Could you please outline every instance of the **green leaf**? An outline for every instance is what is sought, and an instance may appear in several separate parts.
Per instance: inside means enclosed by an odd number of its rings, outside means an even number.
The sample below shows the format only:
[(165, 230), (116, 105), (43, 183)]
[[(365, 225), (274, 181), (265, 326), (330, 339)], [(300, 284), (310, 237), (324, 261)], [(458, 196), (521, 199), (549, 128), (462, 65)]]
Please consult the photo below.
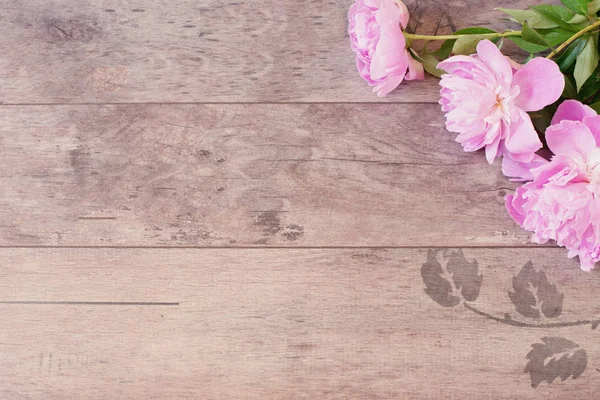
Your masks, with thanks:
[(583, 15), (577, 14), (572, 19), (567, 22), (570, 24), (581, 24), (587, 21), (588, 21), (588, 19), (587, 17)]
[(584, 103), (587, 104), (592, 104), (596, 103), (600, 101), (600, 92), (594, 95), (589, 98), (584, 100)]
[(590, 98), (595, 95), (600, 91), (600, 65), (595, 68), (595, 69), (589, 78), (585, 82), (579, 91), (579, 98), (583, 101)]
[(459, 55), (470, 55), (476, 52), (477, 44), (482, 40), (486, 39), (486, 36), (478, 35), (468, 35), (466, 36), (462, 36), (457, 39), (453, 47), (452, 53)]
[(549, 46), (554, 47), (552, 46), (557, 46), (563, 43), (569, 39), (573, 36), (573, 32), (564, 29), (559, 27), (551, 29), (536, 29), (544, 38)]
[(526, 20), (524, 22), (522, 32), (522, 39), (528, 42), (543, 46), (549, 47), (548, 43), (544, 37), (534, 29), (530, 27)]
[(478, 34), (482, 34), (497, 33), (497, 32), (491, 29), (482, 27), (471, 27), (469, 28), (465, 28), (454, 32), (452, 35), (463, 35)]
[(575, 80), (578, 91), (580, 91), (584, 84), (592, 74), (598, 65), (600, 58), (596, 44), (593, 37), (589, 36), (586, 40), (585, 46), (577, 58), (574, 73)]
[(565, 87), (563, 92), (562, 97), (569, 99), (576, 99), (577, 97), (577, 90), (570, 76), (565, 76)]
[(533, 124), (536, 130), (541, 133), (545, 132), (548, 127), (550, 126), (552, 118), (554, 114), (555, 110), (552, 104), (543, 109), (529, 114), (531, 118)]
[(449, 57), (452, 51), (454, 45), (456, 41), (456, 39), (452, 40), (448, 40), (444, 41), (439, 49), (434, 52), (430, 53), (439, 60), (443, 60)]
[[(481, 27), (472, 27), (459, 30), (452, 34), (457, 36), (462, 35), (469, 35), (459, 38), (445, 41), (439, 49), (430, 53), (430, 54), (440, 60), (446, 59), (451, 54), (473, 54), (476, 50), (477, 43), (487, 37), (482, 35), (493, 33), (498, 33), (492, 29)], [(496, 38), (492, 40), (495, 42), (502, 38)]]
[(445, 74), (445, 71), (437, 69), (438, 62), (440, 61), (431, 54), (427, 54), (419, 55), (416, 51), (411, 48), (410, 50), (412, 54), (423, 66), (425, 71), (434, 76), (438, 77), (438, 78)]
[(539, 29), (545, 29), (559, 26), (556, 23), (546, 18), (542, 15), (535, 11), (531, 10), (508, 9), (506, 8), (496, 8), (494, 9), (503, 12), (511, 16), (515, 22), (522, 24), (527, 21), (532, 28)]
[(568, 22), (573, 18), (574, 14), (566, 8), (559, 6), (546, 5), (542, 4), (537, 6), (532, 7), (533, 10), (548, 19), (555, 23), (562, 28), (570, 31), (577, 32), (586, 26), (573, 25)]
[(589, 106), (596, 111), (596, 112), (600, 114), (600, 102), (596, 102), (598, 103), (590, 104)]
[(556, 60), (556, 63), (559, 65), (560, 69), (563, 73), (567, 73), (569, 69), (573, 64), (582, 51), (586, 45), (586, 38), (581, 37), (567, 47), (560, 55)]
[(600, 12), (600, 0), (593, 0), (588, 3), (588, 11), (589, 15), (595, 15), (599, 10)]
[(564, 7), (560, 6), (552, 5), (540, 4), (542, 5), (533, 6), (532, 9), (537, 12), (545, 13), (550, 16), (545, 17), (549, 19), (551, 15), (554, 18), (558, 18), (562, 21), (565, 22), (571, 19), (575, 14)]
[(583, 15), (587, 15), (588, 13), (588, 4), (587, 0), (561, 0), (562, 3), (571, 11), (577, 14)]
[(548, 46), (544, 46), (528, 42), (524, 40), (520, 37), (515, 36), (513, 37), (508, 37), (506, 38), (514, 43), (519, 47), (525, 51), (529, 53), (538, 53), (548, 49)]

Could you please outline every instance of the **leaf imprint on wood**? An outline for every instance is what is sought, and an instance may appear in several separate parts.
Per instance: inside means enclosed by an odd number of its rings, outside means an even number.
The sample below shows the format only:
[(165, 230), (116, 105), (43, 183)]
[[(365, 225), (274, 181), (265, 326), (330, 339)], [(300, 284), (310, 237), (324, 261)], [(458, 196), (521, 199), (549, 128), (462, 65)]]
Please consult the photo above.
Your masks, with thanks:
[(545, 381), (551, 384), (555, 379), (560, 377), (561, 382), (572, 376), (575, 380), (583, 373), (587, 365), (587, 355), (585, 351), (576, 344), (566, 339), (558, 337), (545, 337), (541, 339), (543, 343), (536, 343), (532, 345), (533, 349), (528, 353), (526, 357), (529, 361), (524, 370), (525, 373), (530, 373), (532, 387), (537, 388), (541, 383)]
[(454, 251), (444, 251), (443, 253), (438, 250), (429, 250), (427, 261), (422, 265), (421, 274), (426, 287), (425, 292), (435, 301), (443, 307), (453, 307), (459, 304), (462, 299), (469, 301), (473, 301), (477, 299), (482, 285), (483, 275), (479, 273), (477, 260), (467, 261), (462, 250)]
[(558, 291), (557, 287), (549, 282), (546, 275), (542, 270), (537, 271), (530, 260), (521, 270), (518, 275), (513, 278), (512, 284), (514, 292), (509, 291), (508, 294), (515, 307), (516, 311), (525, 317), (534, 318), (540, 318), (542, 315), (548, 318), (554, 318), (559, 317), (562, 311), (564, 295)]

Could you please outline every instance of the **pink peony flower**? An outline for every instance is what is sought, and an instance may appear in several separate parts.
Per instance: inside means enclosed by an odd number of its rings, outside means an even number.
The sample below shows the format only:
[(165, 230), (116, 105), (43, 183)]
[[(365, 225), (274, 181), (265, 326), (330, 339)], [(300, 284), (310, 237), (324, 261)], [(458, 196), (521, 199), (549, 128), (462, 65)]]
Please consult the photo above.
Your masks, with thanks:
[(533, 232), (532, 241), (542, 243), (552, 240), (569, 249), (569, 257), (579, 256), (582, 269), (588, 271), (594, 268), (594, 264), (600, 260), (600, 117), (590, 108), (576, 101), (566, 101), (559, 107), (552, 125), (546, 130), (546, 139), (549, 147), (555, 155), (550, 162), (546, 161), (530, 171), (532, 181), (518, 188), (514, 195), (506, 196), (506, 203), (509, 214), (524, 228)]
[(373, 92), (377, 92), (378, 96), (385, 96), (393, 90), (404, 80), (424, 80), (424, 73), (423, 66), (413, 59), (406, 48), (406, 42), (401, 27), (405, 29), (409, 19), (408, 9), (402, 1), (386, 0), (356, 0), (349, 10), (348, 17), (352, 50), (356, 53), (356, 65), (361, 77), (374, 87)]
[(497, 156), (506, 155), (514, 160), (527, 163), (533, 160), (535, 152), (541, 148), (542, 144), (527, 112), (537, 111), (558, 100), (564, 88), (564, 78), (556, 64), (552, 61), (541, 58), (535, 58), (523, 66), (515, 65), (489, 40), (482, 40), (477, 47), (477, 54), (470, 56), (453, 56), (439, 64), (438, 68), (446, 71), (441, 80), (441, 106), (446, 115), (446, 127), (449, 131), (458, 133), (457, 140), (463, 147), (465, 151), (475, 151), (485, 147), (487, 161), (491, 164)]

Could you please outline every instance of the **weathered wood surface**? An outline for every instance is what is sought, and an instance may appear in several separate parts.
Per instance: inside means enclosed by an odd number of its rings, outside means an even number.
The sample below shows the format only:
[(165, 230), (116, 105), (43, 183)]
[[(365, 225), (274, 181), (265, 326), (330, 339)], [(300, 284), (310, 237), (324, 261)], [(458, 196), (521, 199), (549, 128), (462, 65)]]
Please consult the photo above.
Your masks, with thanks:
[[(600, 357), (596, 333), (588, 324), (563, 328), (524, 328), (499, 323), (469, 311), (462, 304), (442, 308), (425, 294), (421, 267), (428, 259), (428, 250), (395, 249), (301, 250), (251, 249), (243, 250), (185, 249), (1, 249), (0, 254), (2, 328), (0, 332), (0, 396), (4, 399), (157, 399), (208, 398), (289, 399), (530, 399), (597, 398), (596, 384)], [(575, 261), (568, 261), (559, 249), (466, 249), (464, 253), (468, 262), (478, 261), (476, 276), (483, 275), (479, 297), (467, 304), (491, 315), (527, 323), (570, 322), (598, 318), (600, 313), (595, 297), (600, 278), (599, 273), (581, 274)], [(587, 366), (579, 378), (532, 387), (529, 374), (524, 372), (531, 346), (547, 336), (568, 339), (586, 352)], [(529, 260), (540, 268), (565, 302), (558, 318), (528, 318), (518, 313), (506, 292), (513, 290), (512, 279)], [(180, 305), (16, 304), (8, 302), (174, 302)], [(561, 364), (558, 372), (566, 373), (573, 365)], [(434, 256), (444, 264), (440, 253)]]
[[(534, 247), (504, 212), (503, 196), (516, 187), (502, 176), (498, 165), (488, 166), (482, 154), (465, 154), (446, 130), (437, 104), (365, 104), (380, 102), (437, 102), (437, 83), (433, 79), (404, 86), (385, 99), (376, 98), (356, 74), (346, 32), (346, 12), (351, 0), (314, 1), (54, 0), (0, 1), (0, 149), (0, 311), (0, 399), (8, 399), (536, 399), (597, 399), (596, 381), (600, 370), (600, 350), (596, 338), (600, 309), (595, 300), (600, 274), (580, 272), (562, 249)], [(524, 7), (533, 3), (520, 0), (502, 2), (409, 0), (413, 31), (447, 33), (450, 27), (493, 24), (498, 30), (506, 26), (491, 9), (495, 6)], [(464, 247), (465, 260), (456, 252), (428, 247)], [(109, 104), (105, 103), (214, 103), (210, 104)]]
[[(139, 0), (134, 2), (111, 0), (57, 0), (53, 2), (0, 0), (2, 31), (0, 38), (0, 103), (206, 102), (323, 102), (358, 101), (381, 102), (356, 73), (347, 35), (347, 11), (351, 0), (309, 1), (251, 0), (245, 1), (197, 0)], [(493, 8), (501, 4), (479, 1), (407, 0), (412, 13), (411, 29), (424, 34), (448, 34), (451, 28), (481, 25), (503, 29), (509, 26)], [(435, 79), (405, 85), (383, 101), (401, 102), (436, 101), (438, 92)], [(525, 8), (533, 2), (522, 0), (504, 0), (501, 6)]]
[(482, 154), (465, 153), (443, 126), (443, 116), (437, 105), (386, 105), (382, 104), (310, 105), (144, 105), (0, 107), (0, 139), (2, 147), (0, 190), (1, 245), (158, 246), (493, 246), (528, 245), (529, 234), (521, 230), (504, 211), (504, 195), (517, 186), (502, 175), (499, 164), (488, 166)]

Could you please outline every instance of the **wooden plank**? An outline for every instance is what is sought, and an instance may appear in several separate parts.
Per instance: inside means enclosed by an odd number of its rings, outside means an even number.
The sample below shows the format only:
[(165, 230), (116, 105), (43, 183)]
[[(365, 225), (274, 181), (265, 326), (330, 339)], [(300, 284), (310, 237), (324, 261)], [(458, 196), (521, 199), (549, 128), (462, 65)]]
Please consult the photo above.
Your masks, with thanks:
[[(600, 364), (600, 346), (588, 320), (599, 318), (598, 304), (593, 300), (600, 281), (600, 274), (579, 272), (576, 261), (567, 261), (565, 252), (557, 249), (465, 249), (465, 263), (449, 262), (442, 252), (410, 249), (283, 250), (279, 249), (214, 250), (208, 249), (1, 249), (0, 309), (3, 317), (0, 333), (0, 396), (4, 399), (205, 398), (290, 399), (406, 398), (415, 399), (532, 399), (597, 398), (595, 384)], [(558, 373), (565, 374), (565, 381), (542, 382), (533, 389), (530, 375), (524, 372), (532, 346), (546, 337), (560, 337), (580, 347), (554, 355)], [(470, 299), (467, 306), (442, 307), (424, 292), (423, 264), (434, 265), (435, 261), (459, 278)], [(538, 318), (522, 316), (514, 306), (528, 301), (525, 296), (512, 301), (506, 292), (513, 291), (513, 278), (532, 260), (538, 278), (529, 281), (540, 299), (562, 303), (557, 318)], [(37, 302), (178, 302), (179, 306), (48, 304), (15, 304), (8, 301)], [(576, 381), (568, 373), (579, 365), (574, 352), (584, 350), (588, 365)], [(568, 324), (580, 321), (581, 325), (552, 328), (539, 326), (548, 323)], [(534, 355), (540, 373), (549, 363)], [(425, 271), (427, 282), (434, 282), (435, 274)], [(538, 284), (544, 279), (549, 283), (542, 288)], [(469, 309), (489, 314), (486, 318)], [(514, 326), (519, 322), (536, 327)], [(474, 283), (480, 296), (473, 296)]]
[(0, 164), (2, 190), (0, 194), (0, 245), (119, 246), (483, 246), (528, 245), (529, 234), (517, 226), (504, 210), (504, 195), (516, 186), (502, 175), (499, 164), (488, 166), (482, 154), (466, 154), (443, 127), (443, 117), (437, 105), (306, 105), (144, 105), (4, 107), (0, 109), (0, 137), (3, 153)]
[[(133, 3), (120, 0), (56, 0), (52, 2), (37, 0), (21, 1), (1, 0), (0, 48), (4, 49), (0, 62), (0, 102), (11, 103), (202, 102), (243, 102), (282, 101), (322, 102), (357, 101), (381, 102), (357, 75), (347, 36), (347, 10), (352, 0), (313, 1), (307, 2), (271, 0), (228, 1), (214, 0), (138, 0)], [(501, 14), (492, 10), (495, 5), (475, 0), (449, 2), (440, 0), (407, 0), (414, 16), (410, 28), (424, 34), (448, 34), (451, 28), (491, 24), (500, 30), (508, 27)], [(438, 88), (435, 79), (404, 86), (384, 101), (399, 102), (437, 101)], [(525, 8), (531, 3), (524, 0), (504, 0), (501, 6)]]

